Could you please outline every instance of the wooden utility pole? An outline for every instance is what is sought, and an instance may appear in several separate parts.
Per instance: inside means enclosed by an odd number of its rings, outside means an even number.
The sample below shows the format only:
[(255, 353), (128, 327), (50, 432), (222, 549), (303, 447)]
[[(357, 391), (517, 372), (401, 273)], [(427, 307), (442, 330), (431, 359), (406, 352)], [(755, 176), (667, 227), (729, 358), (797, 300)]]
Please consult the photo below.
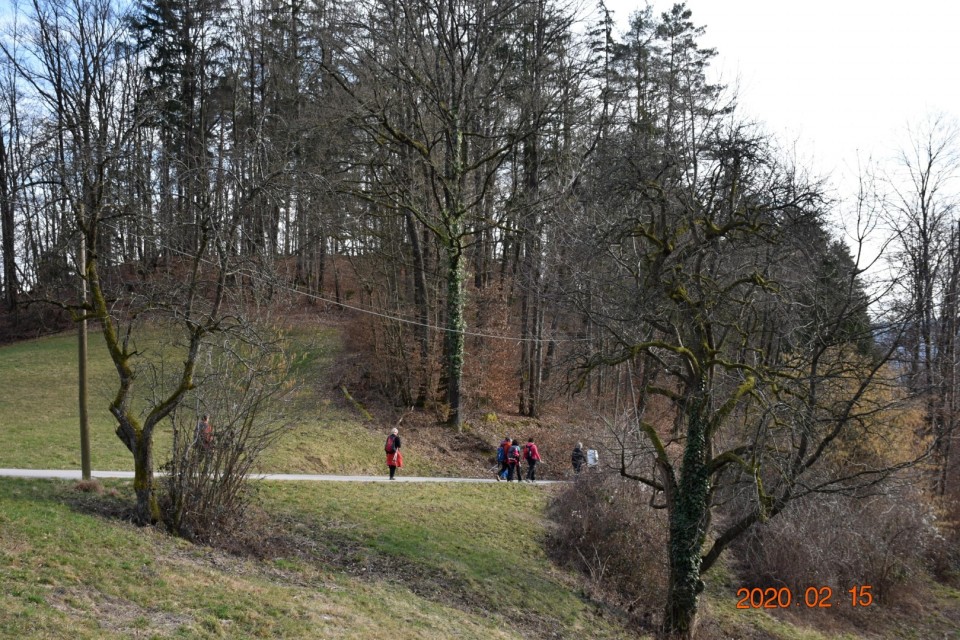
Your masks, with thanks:
[(78, 324), (78, 389), (82, 480), (91, 480), (91, 470), (87, 382), (87, 361), (88, 341), (86, 311), (87, 302), (86, 257), (85, 237), (81, 236), (79, 245), (78, 260), (78, 269), (80, 273), (81, 310), (82, 316)]

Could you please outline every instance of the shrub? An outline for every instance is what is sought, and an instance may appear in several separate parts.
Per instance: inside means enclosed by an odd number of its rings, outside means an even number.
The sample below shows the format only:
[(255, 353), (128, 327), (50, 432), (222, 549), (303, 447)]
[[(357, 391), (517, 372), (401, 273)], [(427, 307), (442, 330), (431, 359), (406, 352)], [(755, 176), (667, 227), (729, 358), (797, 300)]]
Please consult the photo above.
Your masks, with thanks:
[(615, 475), (586, 473), (555, 499), (549, 510), (549, 515), (555, 526), (547, 539), (551, 557), (561, 564), (572, 567), (588, 576), (595, 597), (623, 608), (635, 623), (650, 628), (659, 611), (667, 585), (668, 573), (666, 552), (668, 529), (665, 511), (652, 508), (649, 504), (651, 494), (638, 484)]
[(918, 491), (905, 487), (889, 488), (886, 493), (857, 498), (838, 495), (815, 495), (796, 501), (776, 517), (749, 530), (736, 545), (746, 586), (785, 586), (796, 589), (814, 585), (831, 586), (837, 594), (856, 585), (871, 585), (875, 599), (887, 598), (923, 568), (925, 557), (935, 543), (937, 536), (931, 509)]
[(36, 338), (43, 335), (47, 335), (69, 330), (75, 326), (70, 314), (66, 310), (47, 304), (36, 303), (17, 307), (11, 314), (0, 308), (0, 344), (10, 343), (20, 340)]
[(954, 497), (946, 497), (942, 502), (939, 510), (938, 529), (940, 535), (929, 550), (929, 560), (934, 574), (939, 580), (954, 584), (960, 584), (960, 498)]
[(251, 344), (225, 342), (222, 350), (206, 359), (197, 393), (197, 413), (211, 415), (212, 438), (208, 440), (199, 430), (195, 413), (182, 408), (172, 414), (173, 432), (171, 459), (165, 469), (165, 492), (161, 504), (165, 521), (173, 532), (189, 540), (224, 544), (224, 538), (243, 536), (251, 494), (247, 478), (255, 469), (263, 451), (275, 442), (287, 427), (270, 410), (270, 402), (289, 388), (286, 382), (288, 366), (281, 353), (265, 343)]
[(93, 493), (98, 495), (104, 492), (103, 487), (97, 478), (93, 478), (88, 480), (78, 480), (73, 486), (74, 490), (85, 493)]

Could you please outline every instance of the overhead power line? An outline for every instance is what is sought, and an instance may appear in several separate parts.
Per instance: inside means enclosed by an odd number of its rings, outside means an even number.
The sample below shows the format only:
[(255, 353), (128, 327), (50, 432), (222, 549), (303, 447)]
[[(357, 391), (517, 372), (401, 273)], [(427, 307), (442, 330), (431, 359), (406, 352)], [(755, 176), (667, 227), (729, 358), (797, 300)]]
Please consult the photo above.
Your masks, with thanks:
[[(334, 300), (318, 294), (300, 290), (283, 283), (273, 282), (274, 287), (299, 295), (356, 312), (408, 325), (426, 328), (431, 331), (447, 333), (456, 332), (455, 330), (437, 325), (374, 310)], [(558, 342), (586, 342), (589, 338), (536, 338), (504, 335), (464, 330), (457, 332), (468, 337), (517, 342), (541, 343)], [(160, 242), (160, 248), (194, 260), (194, 255)], [(246, 276), (265, 284), (266, 279), (254, 272)], [(214, 267), (220, 267), (217, 263), (211, 260), (201, 257), (201, 262)]]

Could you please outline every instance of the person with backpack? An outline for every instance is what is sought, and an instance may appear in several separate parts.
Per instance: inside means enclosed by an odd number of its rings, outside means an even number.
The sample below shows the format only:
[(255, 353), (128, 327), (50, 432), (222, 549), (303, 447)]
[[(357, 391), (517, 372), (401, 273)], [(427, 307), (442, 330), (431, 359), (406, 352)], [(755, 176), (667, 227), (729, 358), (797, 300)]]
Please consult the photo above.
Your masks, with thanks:
[(527, 481), (531, 482), (535, 482), (536, 465), (542, 460), (537, 447), (532, 438), (528, 438), (528, 441), (524, 448), (524, 457), (528, 464)]
[(402, 467), (401, 440), (398, 434), (398, 428), (393, 428), (385, 443), (386, 462), (389, 469), (389, 480), (395, 480), (395, 473), (397, 469)]
[(511, 441), (509, 437), (506, 437), (500, 444), (497, 450), (497, 461), (499, 466), (497, 472), (497, 481), (503, 480), (507, 478), (509, 467), (507, 460), (508, 455), (508, 451), (511, 445)]
[(508, 468), (507, 481), (510, 482), (516, 476), (518, 483), (522, 480), (520, 475), (521, 471), (520, 469), (521, 451), (518, 440), (513, 439), (507, 453), (507, 458)]

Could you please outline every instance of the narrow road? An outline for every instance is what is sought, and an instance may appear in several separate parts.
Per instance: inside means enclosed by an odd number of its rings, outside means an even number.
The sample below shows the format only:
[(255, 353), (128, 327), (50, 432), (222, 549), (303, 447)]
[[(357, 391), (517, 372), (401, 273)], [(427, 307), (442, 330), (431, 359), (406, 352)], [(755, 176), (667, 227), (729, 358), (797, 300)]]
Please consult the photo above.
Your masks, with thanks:
[[(291, 481), (361, 482), (390, 482), (388, 476), (353, 476), (310, 474), (254, 474), (250, 478), (262, 480)], [(81, 480), (81, 470), (0, 469), (0, 477), (35, 478), (77, 480)], [(412, 477), (397, 475), (395, 482), (444, 483), (496, 483), (496, 479), (478, 478), (421, 477)], [(92, 471), (92, 477), (97, 478), (108, 478), (131, 479), (135, 476), (132, 471)], [(552, 484), (559, 481), (550, 480), (537, 480), (534, 484)]]

